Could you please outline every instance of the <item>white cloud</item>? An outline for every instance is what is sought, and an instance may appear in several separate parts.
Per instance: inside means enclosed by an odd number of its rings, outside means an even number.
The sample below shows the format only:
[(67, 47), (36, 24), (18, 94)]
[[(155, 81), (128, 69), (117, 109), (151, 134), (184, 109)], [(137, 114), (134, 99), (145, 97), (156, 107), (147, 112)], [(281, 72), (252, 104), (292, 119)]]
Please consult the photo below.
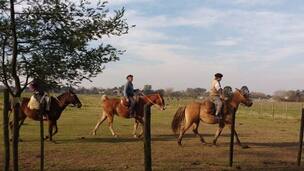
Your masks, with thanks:
[[(281, 61), (304, 55), (304, 51), (302, 47), (304, 43), (304, 25), (302, 22), (304, 19), (304, 14), (291, 14), (287, 13), (258, 10), (247, 11), (238, 9), (219, 10), (205, 7), (187, 11), (181, 11), (179, 15), (174, 17), (163, 15), (146, 16), (136, 11), (127, 11), (127, 16), (129, 23), (138, 25), (127, 35), (109, 41), (120, 47), (127, 50), (126, 54), (119, 63), (108, 64), (109, 66), (101, 76), (94, 80), (103, 84), (99, 86), (108, 87), (123, 85), (125, 75), (131, 73), (136, 76), (135, 82), (137, 87), (141, 87), (145, 84), (151, 84), (156, 88), (174, 87), (178, 89), (183, 89), (189, 87), (209, 87), (209, 82), (214, 72), (223, 72), (225, 76), (224, 84), (236, 87), (246, 84), (256, 90), (269, 92), (286, 87), (291, 87), (287, 82), (292, 82), (299, 85), (304, 82), (299, 79), (295, 80), (291, 80), (299, 77), (291, 77), (288, 75), (295, 75), (300, 72), (304, 72), (304, 67), (300, 64), (291, 68), (286, 68), (279, 66), (275, 66)], [(200, 56), (190, 51), (198, 51), (201, 49), (194, 49), (193, 44), (175, 43), (169, 41), (177, 38), (160, 30), (163, 29), (174, 29), (182, 26), (192, 28), (201, 28), (203, 33), (207, 29), (217, 29), (209, 34), (215, 37), (207, 42), (206, 49), (213, 50), (215, 54), (211, 54), (203, 52)], [(230, 31), (235, 33), (230, 35), (225, 34), (221, 36), (215, 31)], [(271, 82), (271, 85), (261, 84), (265, 82)], [(235, 1), (239, 3), (245, 3), (245, 1)], [(255, 3), (262, 3), (262, 1), (255, 1)], [(184, 35), (191, 35), (191, 32)]]
[(133, 3), (146, 3), (144, 2), (153, 1), (151, 0), (108, 0), (109, 5), (124, 5), (128, 3), (128, 4)]

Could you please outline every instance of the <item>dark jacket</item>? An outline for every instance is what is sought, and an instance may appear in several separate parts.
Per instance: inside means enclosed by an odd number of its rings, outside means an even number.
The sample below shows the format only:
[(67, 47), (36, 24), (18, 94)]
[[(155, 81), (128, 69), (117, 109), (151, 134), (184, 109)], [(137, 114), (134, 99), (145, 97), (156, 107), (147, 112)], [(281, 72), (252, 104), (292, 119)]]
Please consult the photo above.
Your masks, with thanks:
[(124, 96), (126, 97), (130, 97), (134, 96), (134, 88), (132, 82), (129, 81), (125, 84), (124, 89)]

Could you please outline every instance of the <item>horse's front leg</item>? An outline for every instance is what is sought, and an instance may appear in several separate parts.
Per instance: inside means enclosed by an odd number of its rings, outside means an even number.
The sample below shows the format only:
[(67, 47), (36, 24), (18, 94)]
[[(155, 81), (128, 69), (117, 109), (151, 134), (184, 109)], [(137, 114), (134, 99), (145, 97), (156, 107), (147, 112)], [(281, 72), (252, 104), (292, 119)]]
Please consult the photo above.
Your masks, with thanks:
[[(240, 147), (245, 148), (249, 148), (249, 146), (247, 145), (243, 145), (240, 140), (236, 131), (237, 130), (234, 130), (234, 134), (236, 138), (237, 143)], [(231, 125), (229, 125), (231, 131), (232, 128)]]
[(55, 129), (55, 130), (52, 134), (53, 137), (56, 133), (57, 135), (58, 130), (57, 123), (57, 121), (55, 121), (53, 126)]
[(49, 122), (48, 127), (48, 136), (45, 137), (45, 140), (50, 139), (48, 140), (53, 141), (52, 137), (53, 133), (54, 122), (53, 124), (53, 122), (49, 120), (48, 124)]
[(138, 118), (138, 120), (141, 126), (141, 130), (138, 136), (138, 138), (142, 137), (144, 133), (144, 123), (143, 118)]
[(136, 138), (137, 138), (136, 132), (138, 128), (138, 124), (139, 124), (137, 119), (136, 118), (134, 123), (133, 130), (133, 137)]
[(219, 124), (219, 127), (216, 132), (215, 137), (213, 141), (213, 145), (216, 145), (218, 139), (221, 134), (223, 129), (225, 126), (225, 124)]

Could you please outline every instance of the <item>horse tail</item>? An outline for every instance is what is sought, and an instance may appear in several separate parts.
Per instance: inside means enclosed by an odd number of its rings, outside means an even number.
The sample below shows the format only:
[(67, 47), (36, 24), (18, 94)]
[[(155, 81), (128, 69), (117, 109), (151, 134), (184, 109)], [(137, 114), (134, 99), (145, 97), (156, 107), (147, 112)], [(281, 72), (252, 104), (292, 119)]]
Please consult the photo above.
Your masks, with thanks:
[(172, 131), (175, 133), (180, 129), (181, 124), (185, 117), (185, 112), (186, 106), (182, 106), (184, 107), (179, 107), (174, 116), (171, 124)]

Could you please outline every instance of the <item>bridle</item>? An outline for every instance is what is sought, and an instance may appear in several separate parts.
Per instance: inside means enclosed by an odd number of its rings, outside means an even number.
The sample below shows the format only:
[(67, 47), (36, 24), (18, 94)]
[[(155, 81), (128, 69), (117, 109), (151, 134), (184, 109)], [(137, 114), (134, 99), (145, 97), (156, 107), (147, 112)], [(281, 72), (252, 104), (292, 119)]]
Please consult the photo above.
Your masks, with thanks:
[[(154, 103), (148, 96), (141, 92), (139, 93), (142, 94), (150, 103), (154, 105), (160, 110), (164, 110), (164, 107), (162, 107), (158, 104)], [(161, 96), (159, 96), (161, 95), (157, 93), (158, 98), (160, 98), (162, 100)]]

